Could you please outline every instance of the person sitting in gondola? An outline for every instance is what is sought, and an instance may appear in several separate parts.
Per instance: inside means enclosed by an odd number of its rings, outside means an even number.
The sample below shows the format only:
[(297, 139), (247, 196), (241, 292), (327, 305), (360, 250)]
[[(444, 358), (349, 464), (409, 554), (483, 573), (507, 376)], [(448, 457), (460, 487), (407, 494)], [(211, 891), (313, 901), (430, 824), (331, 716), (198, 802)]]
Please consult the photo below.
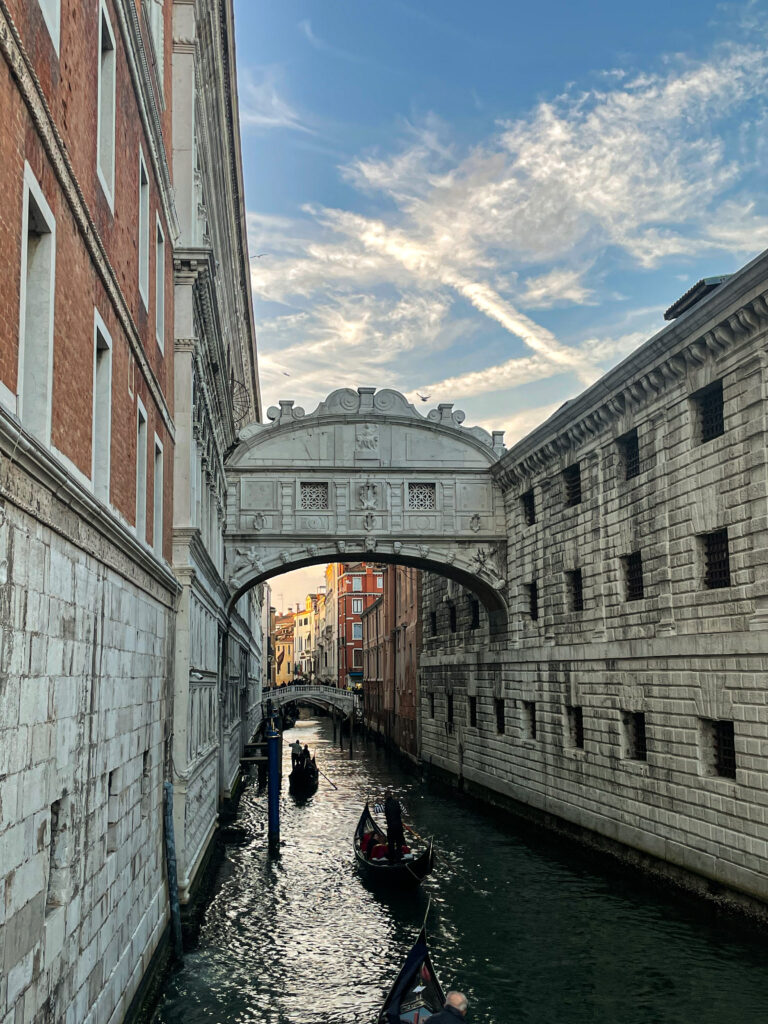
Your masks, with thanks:
[(443, 1010), (429, 1017), (428, 1020), (429, 1024), (457, 1024), (457, 1021), (464, 1021), (467, 1012), (468, 1002), (463, 993), (455, 991), (450, 991), (447, 995)]
[(401, 808), (398, 800), (394, 798), (390, 790), (387, 790), (384, 806), (384, 811), (387, 827), (388, 855), (390, 862), (396, 862), (402, 859), (405, 842)]
[(296, 767), (300, 763), (302, 756), (302, 748), (298, 738), (291, 746), (292, 767)]

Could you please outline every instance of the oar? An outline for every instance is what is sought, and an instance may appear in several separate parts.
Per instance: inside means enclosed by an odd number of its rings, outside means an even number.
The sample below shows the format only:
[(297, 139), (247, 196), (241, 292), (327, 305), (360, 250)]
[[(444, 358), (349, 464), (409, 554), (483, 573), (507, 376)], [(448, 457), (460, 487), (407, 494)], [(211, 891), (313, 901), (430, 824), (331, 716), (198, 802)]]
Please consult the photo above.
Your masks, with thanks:
[(339, 787), (318, 767), (317, 769), (320, 775), (322, 775), (333, 787), (336, 791)]

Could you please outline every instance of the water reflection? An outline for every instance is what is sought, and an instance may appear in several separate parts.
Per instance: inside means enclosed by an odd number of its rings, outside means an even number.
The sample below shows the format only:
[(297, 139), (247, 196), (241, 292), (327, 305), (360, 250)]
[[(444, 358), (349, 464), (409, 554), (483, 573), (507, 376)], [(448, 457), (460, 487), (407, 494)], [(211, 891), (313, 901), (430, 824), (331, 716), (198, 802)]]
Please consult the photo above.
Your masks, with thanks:
[[(226, 1022), (265, 1024), (334, 1024), (375, 1021), (381, 1002), (422, 921), (428, 891), (434, 899), (429, 917), (430, 948), (444, 988), (461, 987), (470, 997), (470, 1021), (491, 1024), (732, 1024), (764, 1020), (768, 978), (763, 940), (711, 921), (631, 878), (593, 866), (588, 857), (541, 839), (522, 836), (518, 830), (429, 792), (372, 748), (352, 758), (333, 745), (328, 719), (286, 732), (280, 859), (268, 858), (265, 795), (251, 785), (243, 795), (237, 825), (245, 831), (245, 843), (230, 846), (198, 945), (168, 982), (155, 1024)], [(365, 799), (391, 787), (404, 805), (406, 819), (423, 835), (433, 834), (441, 854), (423, 889), (391, 899), (367, 887), (356, 871), (351, 839)], [(296, 736), (317, 750), (318, 765), (339, 788), (335, 791), (322, 777), (316, 794), (298, 801), (287, 793), (288, 745)]]

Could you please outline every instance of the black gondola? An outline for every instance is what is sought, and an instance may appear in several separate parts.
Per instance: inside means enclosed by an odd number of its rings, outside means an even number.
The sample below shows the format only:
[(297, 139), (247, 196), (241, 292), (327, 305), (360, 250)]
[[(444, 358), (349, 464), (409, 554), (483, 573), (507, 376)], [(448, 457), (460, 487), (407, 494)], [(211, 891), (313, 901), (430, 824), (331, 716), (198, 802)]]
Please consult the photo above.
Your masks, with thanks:
[(295, 764), (289, 776), (289, 791), (297, 795), (305, 796), (313, 794), (318, 787), (319, 777), (319, 773), (314, 756), (309, 762), (299, 763)]
[(422, 927), (416, 942), (410, 951), (402, 968), (388, 994), (378, 1017), (377, 1024), (421, 1024), (444, 1007), (445, 997), (430, 960), (427, 944), (425, 927)]
[[(370, 881), (401, 885), (418, 884), (432, 871), (434, 858), (432, 839), (428, 841), (425, 849), (420, 852), (413, 851), (404, 855), (403, 859), (392, 863), (384, 856), (381, 847), (386, 844), (386, 835), (370, 814), (367, 801), (354, 834), (354, 850), (358, 866), (362, 872)], [(370, 855), (377, 847), (382, 856), (376, 857)]]

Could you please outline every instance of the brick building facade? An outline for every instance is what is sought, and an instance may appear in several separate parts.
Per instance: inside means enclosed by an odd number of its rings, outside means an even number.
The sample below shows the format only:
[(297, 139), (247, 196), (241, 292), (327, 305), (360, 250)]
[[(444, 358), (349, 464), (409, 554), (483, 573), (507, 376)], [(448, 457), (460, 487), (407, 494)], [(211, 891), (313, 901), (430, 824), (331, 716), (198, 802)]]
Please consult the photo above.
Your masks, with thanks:
[(383, 582), (382, 567), (371, 562), (339, 563), (334, 568), (332, 588), (335, 595), (337, 668), (337, 685), (344, 689), (363, 681), (363, 637), (362, 614), (382, 593)]

